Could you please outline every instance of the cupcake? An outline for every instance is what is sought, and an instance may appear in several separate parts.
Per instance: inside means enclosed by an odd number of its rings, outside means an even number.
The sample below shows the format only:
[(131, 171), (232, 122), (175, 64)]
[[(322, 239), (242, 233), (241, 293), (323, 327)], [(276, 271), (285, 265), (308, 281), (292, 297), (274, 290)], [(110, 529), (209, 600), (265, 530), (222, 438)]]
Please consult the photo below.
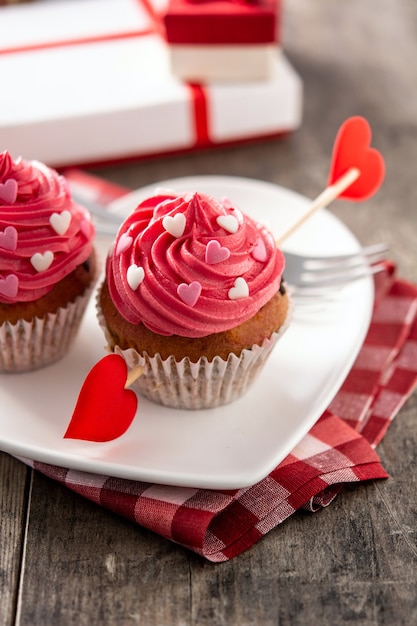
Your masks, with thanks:
[(40, 162), (18, 159), (14, 161), (8, 151), (0, 154), (0, 372), (20, 372), (40, 368), (57, 360), (66, 354), (76, 334), (96, 278), (96, 257), (93, 245), (94, 229), (86, 210), (72, 201), (68, 187), (63, 177)]
[(144, 373), (135, 382), (136, 390), (153, 401), (175, 408), (197, 409), (215, 407), (231, 402), (243, 394), (255, 378), (279, 337), (287, 326), (289, 315), (289, 301), (282, 279), (284, 260), (282, 252), (277, 249), (273, 236), (265, 227), (246, 216), (228, 200), (220, 201), (200, 193), (178, 195), (157, 195), (143, 201), (125, 221), (120, 228), (106, 262), (106, 275), (98, 294), (98, 319), (105, 333), (110, 350), (123, 355), (130, 369), (141, 364)]

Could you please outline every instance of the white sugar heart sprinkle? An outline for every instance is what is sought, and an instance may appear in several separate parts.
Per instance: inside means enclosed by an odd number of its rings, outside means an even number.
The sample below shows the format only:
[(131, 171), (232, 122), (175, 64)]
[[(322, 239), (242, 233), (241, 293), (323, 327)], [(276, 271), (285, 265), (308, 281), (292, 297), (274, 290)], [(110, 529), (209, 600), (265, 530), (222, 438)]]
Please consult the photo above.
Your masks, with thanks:
[(237, 219), (232, 215), (225, 215), (219, 216), (216, 220), (218, 225), (225, 229), (227, 231), (233, 234), (237, 232), (239, 228), (239, 223)]
[(234, 287), (228, 290), (228, 295), (229, 299), (234, 300), (242, 298), (248, 297), (249, 293), (249, 288), (247, 283), (243, 277), (237, 277), (234, 283)]
[(139, 286), (144, 278), (144, 271), (143, 267), (133, 264), (128, 267), (126, 278), (130, 287), (134, 292)]
[(43, 253), (36, 253), (31, 257), (30, 261), (32, 265), (37, 272), (41, 272), (45, 271), (49, 268), (53, 261), (54, 255), (52, 251), (46, 251)]
[(122, 233), (117, 243), (116, 250), (116, 255), (120, 255), (121, 254), (125, 251), (131, 246), (133, 242), (133, 238), (129, 235), (126, 233)]
[(186, 224), (186, 219), (185, 215), (181, 213), (177, 213), (176, 215), (172, 216), (167, 215), (163, 218), (162, 223), (164, 229), (176, 238), (181, 237), (184, 232)]
[(65, 210), (60, 213), (53, 213), (50, 217), (49, 221), (51, 225), (55, 232), (59, 235), (63, 235), (68, 230), (71, 220), (71, 214), (69, 210)]
[(192, 307), (196, 304), (200, 296), (202, 288), (201, 284), (197, 281), (194, 281), (189, 284), (183, 283), (179, 284), (177, 288), (177, 293), (183, 302)]
[(4, 231), (0, 232), (0, 245), (3, 249), (12, 251), (16, 250), (17, 245), (18, 235), (17, 230), (12, 226), (7, 226)]

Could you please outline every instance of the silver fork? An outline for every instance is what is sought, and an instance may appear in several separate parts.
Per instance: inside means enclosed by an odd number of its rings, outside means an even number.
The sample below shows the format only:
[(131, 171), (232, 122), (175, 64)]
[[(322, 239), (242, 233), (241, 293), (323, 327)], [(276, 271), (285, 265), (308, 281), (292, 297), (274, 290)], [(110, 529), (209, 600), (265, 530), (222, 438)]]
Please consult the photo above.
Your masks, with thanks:
[(284, 278), (291, 291), (296, 295), (313, 295), (326, 292), (327, 287), (331, 289), (374, 274), (383, 270), (385, 266), (383, 260), (390, 247), (385, 243), (379, 243), (361, 248), (356, 253), (328, 256), (307, 256), (284, 251), (286, 262), (284, 273)]

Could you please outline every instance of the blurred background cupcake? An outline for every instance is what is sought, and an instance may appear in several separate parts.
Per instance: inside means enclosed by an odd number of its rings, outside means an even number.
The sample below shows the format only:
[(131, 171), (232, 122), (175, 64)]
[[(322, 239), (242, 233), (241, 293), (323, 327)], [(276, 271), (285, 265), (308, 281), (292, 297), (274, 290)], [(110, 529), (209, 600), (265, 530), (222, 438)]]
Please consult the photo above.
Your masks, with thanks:
[(157, 195), (142, 202), (121, 226), (107, 260), (106, 277), (98, 294), (98, 316), (111, 350), (123, 355), (131, 369), (140, 364), (145, 370), (135, 383), (136, 390), (152, 400), (170, 407), (192, 409), (216, 407), (233, 401), (246, 391), (264, 364), (276, 341), (287, 326), (289, 317), (289, 300), (282, 281), (285, 257), (276, 247), (273, 236), (266, 228), (245, 215), (227, 200), (220, 201), (199, 193), (179, 195)]
[(0, 155), (0, 372), (19, 372), (36, 369), (52, 363), (66, 354), (76, 334), (97, 276), (97, 260), (93, 245), (94, 229), (87, 211), (72, 201), (65, 179), (56, 172), (40, 162), (12, 158), (7, 151)]

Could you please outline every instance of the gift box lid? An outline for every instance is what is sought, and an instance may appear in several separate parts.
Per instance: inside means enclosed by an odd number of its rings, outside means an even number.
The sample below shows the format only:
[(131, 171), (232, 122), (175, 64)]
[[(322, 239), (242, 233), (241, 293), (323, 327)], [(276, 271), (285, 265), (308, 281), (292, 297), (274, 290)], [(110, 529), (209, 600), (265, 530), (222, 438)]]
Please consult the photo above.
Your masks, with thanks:
[(280, 5), (278, 0), (170, 0), (169, 4), (163, 19), (166, 31), (167, 44), (256, 44), (277, 42), (279, 29), (278, 18)]
[[(0, 150), (8, 149), (15, 158), (38, 159), (52, 166), (89, 165), (174, 154), (281, 135), (293, 131), (300, 125), (302, 109), (302, 82), (282, 52), (275, 55), (271, 80), (250, 82), (191, 84), (175, 77), (170, 70), (168, 48), (161, 34), (156, 9), (166, 0), (84, 0), (80, 2), (39, 0), (24, 7), (25, 24), (40, 24), (38, 29), (21, 29), (22, 19), (17, 7), (0, 8), (0, 74), (4, 88), (0, 97)], [(145, 8), (152, 3), (155, 13)], [(99, 5), (103, 10), (97, 15)]]

